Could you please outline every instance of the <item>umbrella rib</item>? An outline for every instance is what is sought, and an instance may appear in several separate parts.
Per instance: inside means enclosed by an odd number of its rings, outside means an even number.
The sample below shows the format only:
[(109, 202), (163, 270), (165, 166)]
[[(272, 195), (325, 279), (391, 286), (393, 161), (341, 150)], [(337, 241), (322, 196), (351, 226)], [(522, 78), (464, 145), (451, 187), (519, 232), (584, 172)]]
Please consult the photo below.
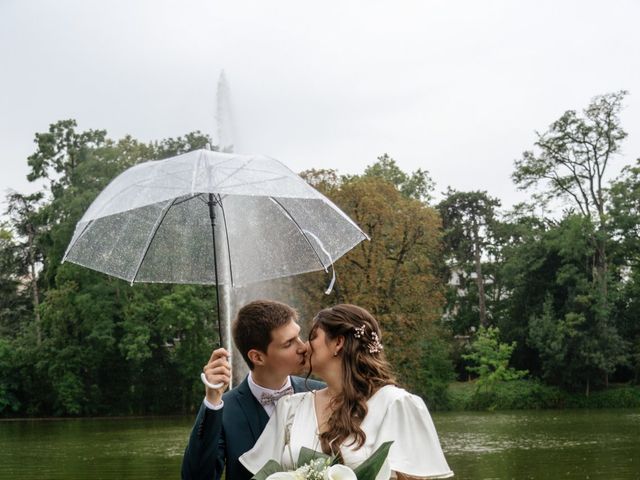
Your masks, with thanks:
[(156, 233), (163, 221), (171, 207), (174, 205), (178, 198), (176, 198), (166, 204), (162, 211), (160, 217), (156, 221), (152, 230), (148, 237), (147, 242), (140, 260), (135, 271), (135, 273), (130, 283), (132, 286), (137, 277), (142, 264), (146, 257), (149, 250), (151, 244), (155, 237)]
[[(242, 170), (244, 170), (246, 166), (250, 163), (251, 163), (251, 159), (250, 161), (246, 161), (243, 165), (237, 167), (233, 167), (233, 169), (227, 176), (227, 177), (218, 182), (216, 186), (220, 186), (221, 185)], [(220, 169), (221, 169), (219, 164), (216, 166)], [(224, 168), (231, 168), (229, 167), (221, 167)]]
[[(184, 196), (179, 202), (176, 198), (176, 200), (172, 206), (176, 206), (181, 204), (192, 200), (195, 198), (200, 198), (201, 194), (202, 193), (198, 193), (196, 194)], [(176, 197), (179, 198), (181, 197)]]
[(311, 243), (308, 237), (295, 219), (287, 209), (278, 200), (273, 197), (269, 197), (269, 199), (278, 205), (285, 213), (289, 217), (312, 250), (315, 254), (326, 273), (328, 269), (324, 264), (318, 253)]
[[(266, 179), (257, 180), (252, 182), (246, 182), (238, 183), (230, 185), (222, 186), (224, 188), (230, 188), (246, 186), (251, 185), (257, 185), (266, 183), (280, 180), (290, 178), (283, 175), (277, 177)], [(217, 187), (221, 186), (222, 181), (216, 185)]]
[(225, 236), (227, 244), (227, 250), (229, 265), (229, 272), (231, 285), (232, 289), (234, 286), (233, 275), (230, 244), (229, 240), (227, 223), (226, 218), (224, 207), (222, 203), (222, 199), (220, 195), (218, 195), (218, 203), (220, 206), (222, 213), (225, 230)]
[(73, 242), (73, 243), (68, 246), (66, 251), (61, 262), (62, 263), (64, 263), (67, 257), (71, 250), (84, 234), (93, 223), (94, 223), (95, 219), (91, 219), (85, 226), (82, 231)]

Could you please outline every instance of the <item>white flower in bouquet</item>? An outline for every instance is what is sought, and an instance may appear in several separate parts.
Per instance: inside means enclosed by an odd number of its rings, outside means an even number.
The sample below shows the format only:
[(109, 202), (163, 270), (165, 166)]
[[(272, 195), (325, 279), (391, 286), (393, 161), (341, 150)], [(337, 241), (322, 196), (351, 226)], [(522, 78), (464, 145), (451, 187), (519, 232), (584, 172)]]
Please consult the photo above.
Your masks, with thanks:
[(295, 471), (285, 471), (283, 472), (277, 472), (272, 474), (268, 476), (266, 480), (305, 480), (305, 477), (301, 476)]
[(357, 480), (357, 477), (353, 470), (348, 467), (340, 464), (336, 464), (331, 466), (325, 470), (323, 480)]
[(251, 480), (374, 480), (380, 471), (386, 467), (386, 475), (390, 474), (388, 465), (385, 461), (390, 447), (393, 442), (389, 441), (384, 443), (367, 459), (354, 470), (344, 465), (336, 463), (337, 459), (335, 456), (331, 457), (321, 452), (316, 452), (305, 447), (301, 447), (297, 465), (302, 465), (294, 471), (283, 471), (284, 469), (276, 460), (269, 460), (258, 473), (253, 476)]

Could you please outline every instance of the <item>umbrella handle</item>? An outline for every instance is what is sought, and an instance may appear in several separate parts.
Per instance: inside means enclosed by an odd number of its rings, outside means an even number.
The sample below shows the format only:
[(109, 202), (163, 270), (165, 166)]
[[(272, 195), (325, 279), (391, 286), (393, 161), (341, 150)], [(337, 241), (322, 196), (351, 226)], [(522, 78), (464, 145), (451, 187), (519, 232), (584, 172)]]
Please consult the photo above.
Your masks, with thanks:
[(223, 385), (223, 383), (221, 383), (213, 384), (208, 381), (204, 373), (205, 372), (201, 373), (201, 381), (208, 387), (212, 389), (218, 389), (222, 387)]

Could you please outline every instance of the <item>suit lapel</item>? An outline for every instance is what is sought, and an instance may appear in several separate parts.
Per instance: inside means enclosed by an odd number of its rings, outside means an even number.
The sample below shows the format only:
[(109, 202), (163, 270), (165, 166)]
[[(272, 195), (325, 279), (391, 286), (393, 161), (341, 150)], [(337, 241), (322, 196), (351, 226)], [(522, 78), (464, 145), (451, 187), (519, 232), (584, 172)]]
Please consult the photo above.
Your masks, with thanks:
[(307, 391), (306, 390), (304, 383), (304, 379), (298, 378), (299, 377), (290, 376), (292, 386), (295, 393), (303, 392)]
[(238, 394), (236, 398), (245, 416), (255, 443), (259, 437), (268, 422), (269, 418), (265, 410), (255, 398), (249, 389), (247, 377), (237, 388)]

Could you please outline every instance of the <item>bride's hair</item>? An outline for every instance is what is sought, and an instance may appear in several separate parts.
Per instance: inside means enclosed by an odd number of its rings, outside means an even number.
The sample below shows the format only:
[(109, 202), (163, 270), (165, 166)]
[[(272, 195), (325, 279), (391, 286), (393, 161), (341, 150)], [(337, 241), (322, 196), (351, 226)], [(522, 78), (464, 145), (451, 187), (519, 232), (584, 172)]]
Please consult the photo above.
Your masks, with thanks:
[(382, 350), (380, 328), (376, 319), (366, 310), (358, 306), (347, 304), (340, 304), (333, 307), (321, 310), (316, 316), (310, 332), (310, 340), (318, 328), (323, 329), (328, 341), (343, 335), (344, 343), (341, 352), (342, 359), (343, 389), (341, 393), (332, 399), (330, 406), (332, 412), (328, 420), (328, 429), (320, 435), (322, 450), (328, 454), (339, 454), (339, 448), (342, 443), (352, 436), (354, 440), (349, 444), (360, 448), (367, 438), (360, 426), (367, 412), (367, 400), (380, 388), (389, 384), (396, 384), (395, 378)]

